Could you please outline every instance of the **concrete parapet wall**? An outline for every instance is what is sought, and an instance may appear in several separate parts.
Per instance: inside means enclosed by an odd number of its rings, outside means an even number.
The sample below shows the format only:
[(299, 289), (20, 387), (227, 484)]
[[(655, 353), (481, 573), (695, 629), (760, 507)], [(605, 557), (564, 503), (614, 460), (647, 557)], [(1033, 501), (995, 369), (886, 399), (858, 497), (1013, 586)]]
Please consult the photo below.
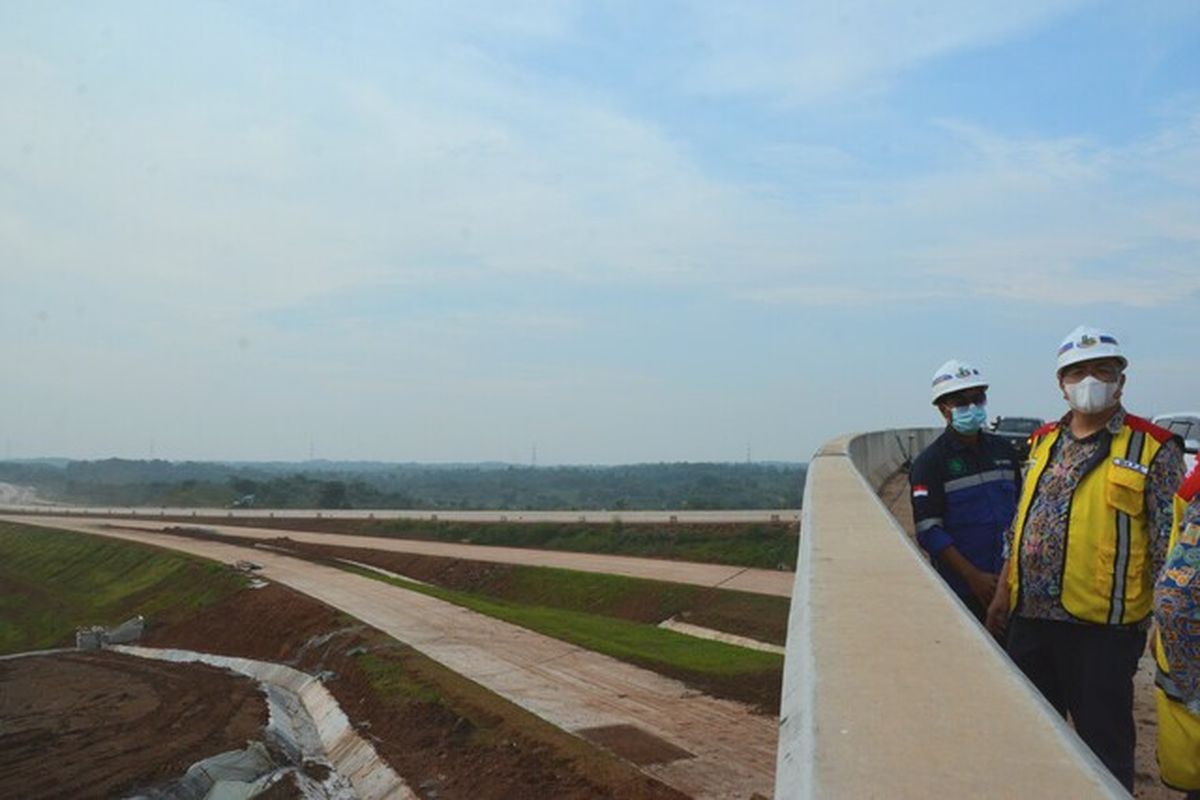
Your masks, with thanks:
[(836, 451), (846, 453), (857, 470), (866, 480), (872, 491), (875, 491), (905, 463), (910, 461), (941, 434), (942, 428), (913, 428), (878, 431), (843, 437), (830, 443)]
[(800, 552), (789, 623), (775, 792), (777, 798), (913, 798), (946, 797), (1096, 798), (1128, 796), (1074, 734), (1051, 709), (944, 584), (875, 495), (877, 487), (938, 434), (937, 429), (899, 429), (841, 437), (821, 447), (810, 462), (804, 496)]

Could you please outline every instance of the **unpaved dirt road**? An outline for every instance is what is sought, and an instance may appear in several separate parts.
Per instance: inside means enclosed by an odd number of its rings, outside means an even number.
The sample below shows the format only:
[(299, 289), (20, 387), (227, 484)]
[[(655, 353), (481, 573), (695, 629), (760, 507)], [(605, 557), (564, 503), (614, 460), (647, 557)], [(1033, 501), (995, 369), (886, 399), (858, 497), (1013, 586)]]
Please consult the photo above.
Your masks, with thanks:
[[(539, 550), (342, 534), (318, 533), (287, 529), (213, 525), (205, 524), (197, 527), (239, 537), (269, 540), (286, 536), (296, 541), (455, 558), (486, 562), (550, 567), (696, 585), (785, 597), (790, 597), (794, 581), (794, 572), (637, 557)], [(153, 531), (180, 524), (151, 520), (82, 519), (73, 517), (16, 518), (16, 521), (60, 527), (76, 524), (92, 525), (107, 524)]]
[(298, 590), (347, 613), (413, 647), (442, 664), (563, 729), (606, 744), (620, 754), (622, 740), (641, 753), (661, 742), (656, 762), (639, 765), (644, 772), (681, 791), (698, 798), (746, 798), (772, 795), (778, 722), (775, 717), (755, 714), (747, 706), (698, 694), (677, 681), (426, 596), (327, 567), (266, 551), (147, 532), (108, 529), (74, 520), (37, 517), (17, 522), (103, 535), (156, 545), (226, 562), (248, 557), (263, 565), (262, 576)]

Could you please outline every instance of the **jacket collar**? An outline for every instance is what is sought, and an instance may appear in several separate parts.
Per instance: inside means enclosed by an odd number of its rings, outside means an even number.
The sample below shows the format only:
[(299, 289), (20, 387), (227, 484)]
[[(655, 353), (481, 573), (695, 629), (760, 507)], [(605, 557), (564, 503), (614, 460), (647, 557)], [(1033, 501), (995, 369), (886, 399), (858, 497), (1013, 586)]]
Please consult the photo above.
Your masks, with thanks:
[[(1113, 435), (1119, 434), (1124, 424), (1127, 413), (1123, 406), (1119, 406), (1116, 412), (1106, 423), (1104, 429), (1109, 433)], [(1074, 411), (1068, 411), (1057, 423), (1060, 432), (1064, 432), (1070, 435), (1070, 421)]]

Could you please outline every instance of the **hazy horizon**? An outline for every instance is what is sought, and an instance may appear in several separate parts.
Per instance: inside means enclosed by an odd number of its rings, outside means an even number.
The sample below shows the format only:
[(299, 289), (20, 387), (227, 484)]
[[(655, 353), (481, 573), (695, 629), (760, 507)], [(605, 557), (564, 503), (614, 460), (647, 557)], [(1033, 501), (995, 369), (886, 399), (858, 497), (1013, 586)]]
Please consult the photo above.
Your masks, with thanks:
[(787, 466), (798, 466), (806, 464), (809, 460), (795, 461), (774, 460), (680, 461), (650, 461), (611, 463), (544, 463), (493, 461), (418, 461), (336, 460), (318, 458), (298, 460), (167, 459), (158, 457), (134, 458), (112, 456), (84, 459), (55, 456), (29, 456), (31, 457), (1, 459), (0, 463), (17, 464), (26, 464), (117, 460), (139, 462), (159, 461), (174, 464), (194, 463), (207, 465), (248, 466), (291, 466), (324, 465), (360, 467), (401, 467), (447, 469), (463, 468), (584, 469), (592, 468), (603, 469), (628, 467), (712, 464), (722, 466), (748, 465), (758, 467)]
[(549, 465), (806, 460), (823, 441), (849, 431), (939, 423), (926, 394), (934, 368), (951, 356), (975, 362), (991, 378), (990, 415), (1057, 417), (1065, 408), (1053, 378), (1060, 339), (1080, 322), (1111, 329), (1130, 357), (1127, 407), (1143, 415), (1200, 407), (1200, 370), (1194, 368), (1200, 294), (1200, 8), (1193, 0), (957, 2), (906, 4), (517, 1), (353, 4), (129, 1), (103, 4), (7, 3), (0, 10), (0, 225), (0, 456), (230, 461), (367, 460), (422, 463), (507, 462)]

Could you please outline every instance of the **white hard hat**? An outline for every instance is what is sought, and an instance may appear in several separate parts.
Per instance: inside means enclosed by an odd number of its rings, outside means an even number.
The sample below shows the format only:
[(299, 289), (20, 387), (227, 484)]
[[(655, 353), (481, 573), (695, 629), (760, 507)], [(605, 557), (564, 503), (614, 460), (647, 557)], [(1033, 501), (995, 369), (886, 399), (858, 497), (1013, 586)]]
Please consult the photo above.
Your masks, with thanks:
[(1058, 349), (1057, 360), (1057, 371), (1079, 362), (1104, 358), (1117, 358), (1124, 368), (1129, 362), (1122, 354), (1117, 339), (1109, 333), (1093, 326), (1080, 325), (1065, 338)]
[(942, 396), (967, 389), (981, 387), (986, 388), (988, 385), (981, 372), (973, 366), (955, 359), (951, 359), (940, 366), (934, 374), (931, 385), (932, 401), (935, 405)]

